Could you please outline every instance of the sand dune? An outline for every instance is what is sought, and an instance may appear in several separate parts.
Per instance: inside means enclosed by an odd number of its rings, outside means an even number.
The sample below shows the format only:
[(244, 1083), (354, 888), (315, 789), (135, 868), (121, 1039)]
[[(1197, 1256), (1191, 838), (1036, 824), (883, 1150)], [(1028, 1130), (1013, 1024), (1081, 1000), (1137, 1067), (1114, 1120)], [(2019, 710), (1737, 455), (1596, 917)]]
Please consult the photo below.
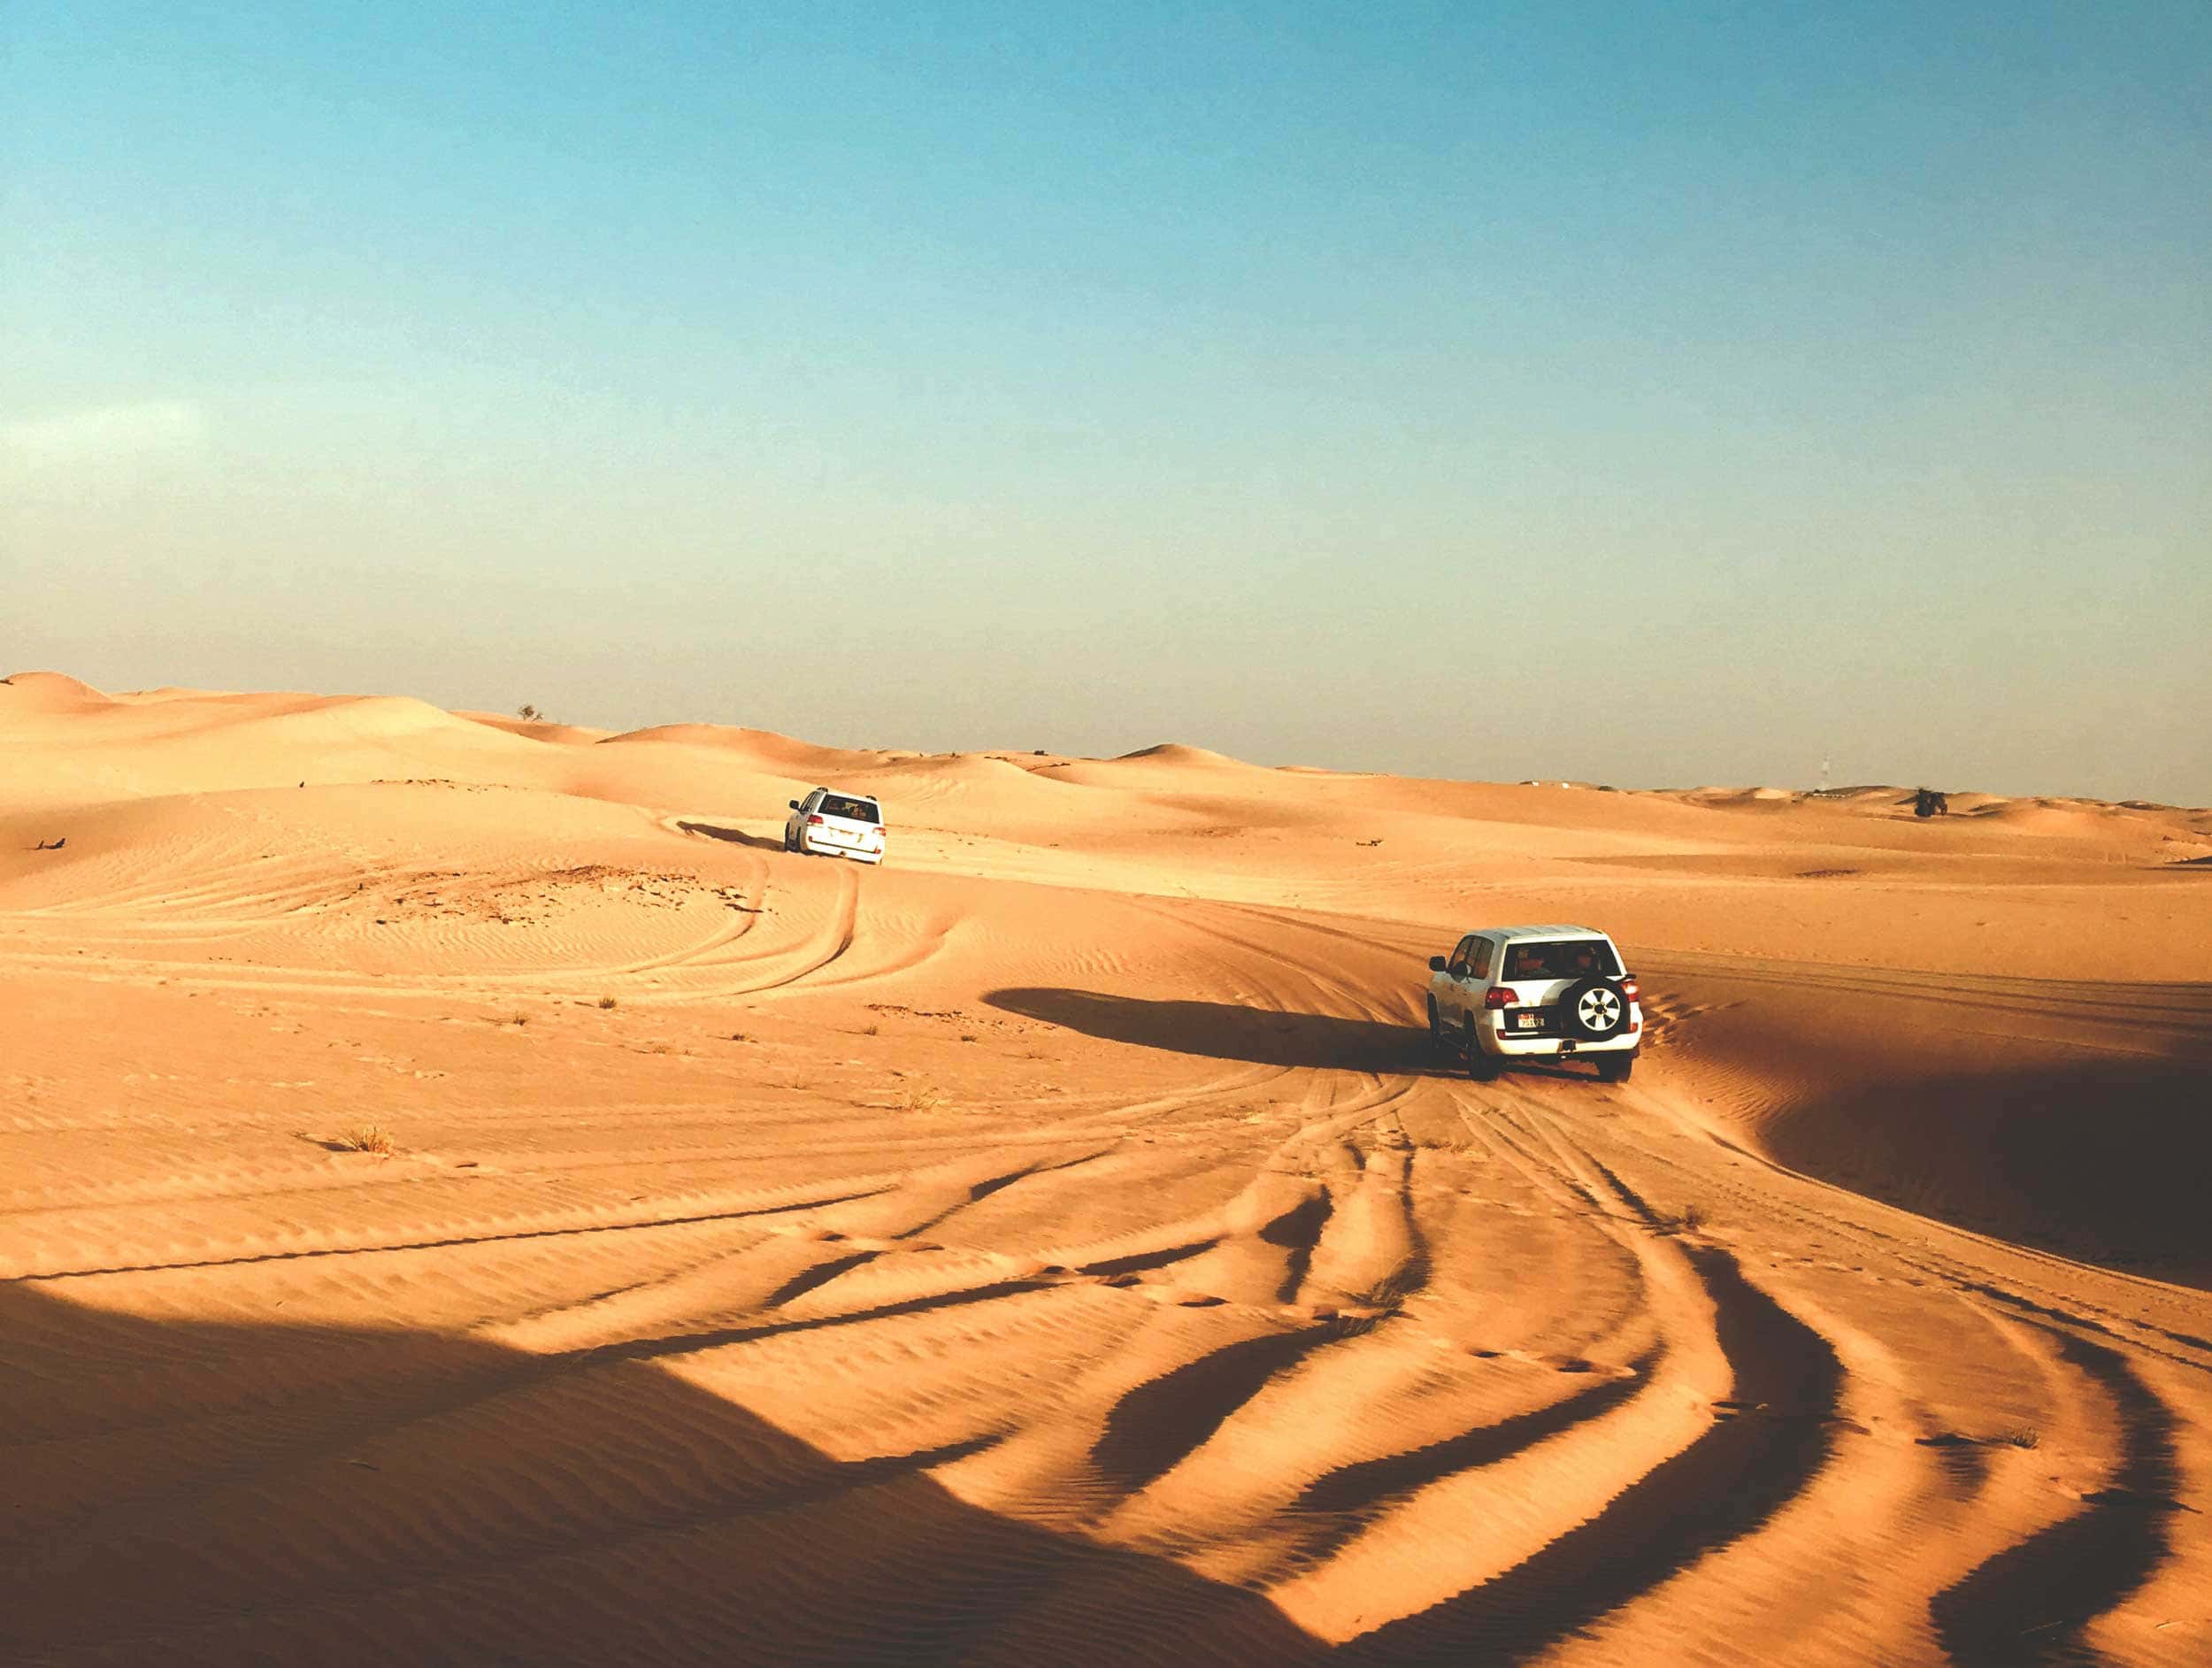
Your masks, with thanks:
[[(380, 697), (102, 692), (50, 673), (0, 682), (0, 1657), (54, 1663), (299, 1661), (1974, 1663), (2212, 1660), (2212, 1234), (2201, 1201), (2212, 1041), (2212, 817), (2201, 811), (1955, 796), (1950, 818), (1913, 819), (1909, 789), (1632, 793), (1276, 770), (1174, 744), (1111, 760), (875, 753), (706, 725), (605, 734)], [(1431, 1051), (1416, 1014), (1425, 957), (1473, 924), (1567, 918), (1612, 929), (1644, 978), (1654, 1029), (1632, 1085), (1536, 1068), (1479, 1084)], [(883, 794), (894, 857), (868, 872), (782, 852), (784, 799), (819, 780)]]

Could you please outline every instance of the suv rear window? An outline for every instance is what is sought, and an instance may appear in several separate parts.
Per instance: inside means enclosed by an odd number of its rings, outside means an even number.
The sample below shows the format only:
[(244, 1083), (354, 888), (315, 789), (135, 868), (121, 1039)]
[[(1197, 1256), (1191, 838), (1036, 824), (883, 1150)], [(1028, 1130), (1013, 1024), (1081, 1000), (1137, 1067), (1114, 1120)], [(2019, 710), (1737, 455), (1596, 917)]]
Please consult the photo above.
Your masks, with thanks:
[(879, 808), (875, 802), (826, 793), (819, 804), (820, 814), (875, 824), (882, 822)]
[(1501, 977), (1509, 981), (1545, 979), (1570, 979), (1596, 975), (1610, 978), (1621, 976), (1622, 969), (1609, 943), (1601, 940), (1578, 940), (1517, 942), (1508, 948)]

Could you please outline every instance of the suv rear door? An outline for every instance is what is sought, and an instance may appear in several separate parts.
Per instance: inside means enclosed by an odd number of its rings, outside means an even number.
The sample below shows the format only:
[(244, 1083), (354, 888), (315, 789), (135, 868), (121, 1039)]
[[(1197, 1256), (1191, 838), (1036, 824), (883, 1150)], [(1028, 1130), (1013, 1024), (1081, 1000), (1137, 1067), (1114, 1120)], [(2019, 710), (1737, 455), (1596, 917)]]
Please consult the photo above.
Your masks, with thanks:
[(880, 851), (882, 830), (879, 804), (859, 796), (824, 791), (815, 807), (813, 837), (816, 844), (875, 852)]
[[(1623, 969), (1609, 943), (1601, 938), (1577, 937), (1515, 942), (1507, 947), (1494, 983), (1513, 990), (1517, 1001), (1507, 1008), (1501, 1026), (1509, 1034), (1525, 1031), (1541, 1034), (1552, 1034), (1557, 1030), (1556, 1003), (1568, 988), (1586, 977), (1620, 977)], [(1529, 1013), (1539, 1011), (1543, 1014), (1539, 1025), (1532, 1027), (1522, 1023)]]

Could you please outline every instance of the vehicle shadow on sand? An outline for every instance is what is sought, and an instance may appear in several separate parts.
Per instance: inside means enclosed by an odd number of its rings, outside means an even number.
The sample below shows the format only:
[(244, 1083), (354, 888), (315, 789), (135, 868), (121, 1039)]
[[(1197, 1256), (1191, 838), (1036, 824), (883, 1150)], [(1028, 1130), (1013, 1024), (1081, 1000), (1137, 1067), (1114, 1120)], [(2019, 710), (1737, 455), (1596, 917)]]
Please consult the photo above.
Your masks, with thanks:
[(1274, 1066), (1448, 1076), (1463, 1073), (1455, 1056), (1433, 1048), (1425, 1026), (1251, 1007), (1234, 1003), (1190, 999), (1152, 999), (1061, 988), (1010, 988), (989, 992), (984, 1000), (1003, 1011), (1056, 1025), (1094, 1037), (1204, 1057)]
[(753, 835), (733, 827), (695, 820), (680, 819), (675, 826), (684, 834), (702, 836), (760, 849), (780, 851), (786, 849), (781, 840)]

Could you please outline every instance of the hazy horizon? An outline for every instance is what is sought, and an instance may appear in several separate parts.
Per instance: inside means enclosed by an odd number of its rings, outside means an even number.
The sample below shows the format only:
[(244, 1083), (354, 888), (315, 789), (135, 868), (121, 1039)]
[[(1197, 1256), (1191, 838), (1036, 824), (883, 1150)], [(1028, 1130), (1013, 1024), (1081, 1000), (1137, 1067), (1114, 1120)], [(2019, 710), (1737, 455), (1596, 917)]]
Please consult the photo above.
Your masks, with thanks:
[(1172, 739), (1270, 764), (1635, 787), (1878, 781), (2002, 792), (2212, 803), (2212, 14), (2200, 5), (1848, 7), (1807, 14), (1602, 4), (1502, 8), (970, 7), (746, 19), (700, 4), (493, 15), (422, 4), (350, 14), (21, 4), (0, 18), (0, 673), (52, 668), (112, 690), (166, 685), (391, 694), (616, 728), (703, 720), (865, 746), (1113, 754)]

